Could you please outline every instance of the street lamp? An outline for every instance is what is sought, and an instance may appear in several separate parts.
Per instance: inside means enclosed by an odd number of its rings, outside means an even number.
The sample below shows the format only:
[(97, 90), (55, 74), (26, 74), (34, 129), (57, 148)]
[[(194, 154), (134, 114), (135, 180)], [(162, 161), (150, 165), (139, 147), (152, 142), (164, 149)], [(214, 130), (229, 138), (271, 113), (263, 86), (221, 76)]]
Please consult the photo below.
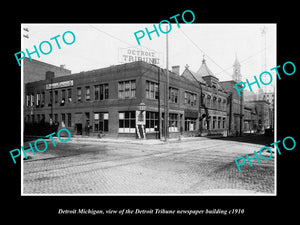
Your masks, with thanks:
[(146, 109), (146, 107), (145, 103), (141, 102), (139, 105), (139, 112), (138, 119), (138, 123), (142, 125), (143, 123), (144, 125), (144, 114), (143, 114)]

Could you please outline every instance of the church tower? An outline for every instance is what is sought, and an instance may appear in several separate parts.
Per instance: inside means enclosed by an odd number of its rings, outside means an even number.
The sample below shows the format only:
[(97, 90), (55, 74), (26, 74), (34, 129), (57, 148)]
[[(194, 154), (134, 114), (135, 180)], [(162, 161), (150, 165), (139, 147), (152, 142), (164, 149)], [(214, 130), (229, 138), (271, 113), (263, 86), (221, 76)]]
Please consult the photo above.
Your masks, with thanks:
[(237, 82), (238, 82), (242, 81), (241, 70), (241, 66), (237, 58), (237, 55), (236, 55), (234, 64), (233, 65), (233, 72), (232, 79)]

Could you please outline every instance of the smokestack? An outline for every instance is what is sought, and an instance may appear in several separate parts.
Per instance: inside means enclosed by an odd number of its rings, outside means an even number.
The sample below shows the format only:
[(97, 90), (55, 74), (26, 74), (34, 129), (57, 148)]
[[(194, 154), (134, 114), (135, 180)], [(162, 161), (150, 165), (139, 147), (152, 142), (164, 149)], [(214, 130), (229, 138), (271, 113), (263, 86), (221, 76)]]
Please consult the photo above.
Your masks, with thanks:
[(179, 75), (179, 71), (180, 67), (179, 65), (175, 66), (172, 66), (172, 72), (178, 75)]

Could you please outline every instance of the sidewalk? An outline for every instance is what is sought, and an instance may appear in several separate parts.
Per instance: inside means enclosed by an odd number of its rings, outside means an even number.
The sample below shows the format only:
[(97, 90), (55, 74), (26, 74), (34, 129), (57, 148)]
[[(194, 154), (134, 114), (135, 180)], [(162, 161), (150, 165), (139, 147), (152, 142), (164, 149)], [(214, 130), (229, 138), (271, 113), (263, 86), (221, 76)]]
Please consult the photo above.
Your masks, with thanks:
[(167, 143), (164, 139), (144, 139), (124, 138), (117, 138), (105, 137), (101, 138), (91, 137), (72, 137), (70, 141), (71, 142), (92, 142), (111, 143), (128, 143), (132, 144), (149, 145), (162, 145), (170, 143), (177, 143), (191, 141), (198, 141), (210, 139), (211, 138), (203, 137), (188, 137), (174, 138), (168, 139)]
[[(227, 140), (232, 141), (241, 140), (251, 138), (250, 140), (254, 138), (254, 140), (256, 135), (244, 135), (246, 136), (238, 137), (230, 137), (232, 136), (226, 137), (213, 136), (193, 137), (185, 137), (183, 136), (175, 138), (171, 138), (166, 142), (164, 138), (160, 139), (143, 139), (129, 138), (121, 137), (123, 138), (111, 137), (104, 137), (100, 138), (93, 136), (72, 136), (70, 140), (67, 142), (77, 143), (75, 142), (85, 143), (89, 142), (110, 143), (125, 143), (143, 145), (159, 145), (170, 144), (186, 142), (201, 141), (215, 139)], [(29, 142), (33, 144), (35, 140), (39, 138), (43, 138), (46, 140), (50, 140), (50, 138), (40, 137), (36, 137), (29, 140), (24, 142), (26, 143), (23, 145), (27, 147)], [(52, 136), (55, 141), (55, 142), (59, 141), (57, 136)], [(249, 141), (250, 143), (253, 141)]]
[(225, 137), (221, 136), (213, 136), (191, 137), (186, 137), (182, 136), (175, 138), (169, 138), (167, 143), (164, 138), (160, 139), (145, 139), (127, 138), (123, 137), (119, 138), (109, 137), (105, 137), (105, 136), (101, 138), (91, 136), (91, 137), (88, 136), (72, 137), (70, 141), (77, 142), (95, 142), (110, 143), (108, 142), (115, 143), (128, 143), (132, 144), (149, 145), (158, 145), (162, 144), (188, 142), (197, 141), (201, 141), (214, 139), (227, 140), (231, 141), (249, 139), (250, 137), (250, 140), (254, 138), (255, 140), (258, 136), (262, 136), (263, 135), (258, 135), (253, 134), (249, 135), (245, 135), (236, 137), (230, 136)]

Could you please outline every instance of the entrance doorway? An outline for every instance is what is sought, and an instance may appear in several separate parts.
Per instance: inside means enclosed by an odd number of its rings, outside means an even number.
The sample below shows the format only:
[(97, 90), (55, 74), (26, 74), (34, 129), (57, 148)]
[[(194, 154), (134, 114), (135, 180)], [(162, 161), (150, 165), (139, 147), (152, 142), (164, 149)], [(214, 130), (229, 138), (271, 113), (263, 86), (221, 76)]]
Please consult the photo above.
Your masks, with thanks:
[(76, 135), (82, 135), (82, 124), (80, 123), (76, 123), (78, 124), (75, 124)]

